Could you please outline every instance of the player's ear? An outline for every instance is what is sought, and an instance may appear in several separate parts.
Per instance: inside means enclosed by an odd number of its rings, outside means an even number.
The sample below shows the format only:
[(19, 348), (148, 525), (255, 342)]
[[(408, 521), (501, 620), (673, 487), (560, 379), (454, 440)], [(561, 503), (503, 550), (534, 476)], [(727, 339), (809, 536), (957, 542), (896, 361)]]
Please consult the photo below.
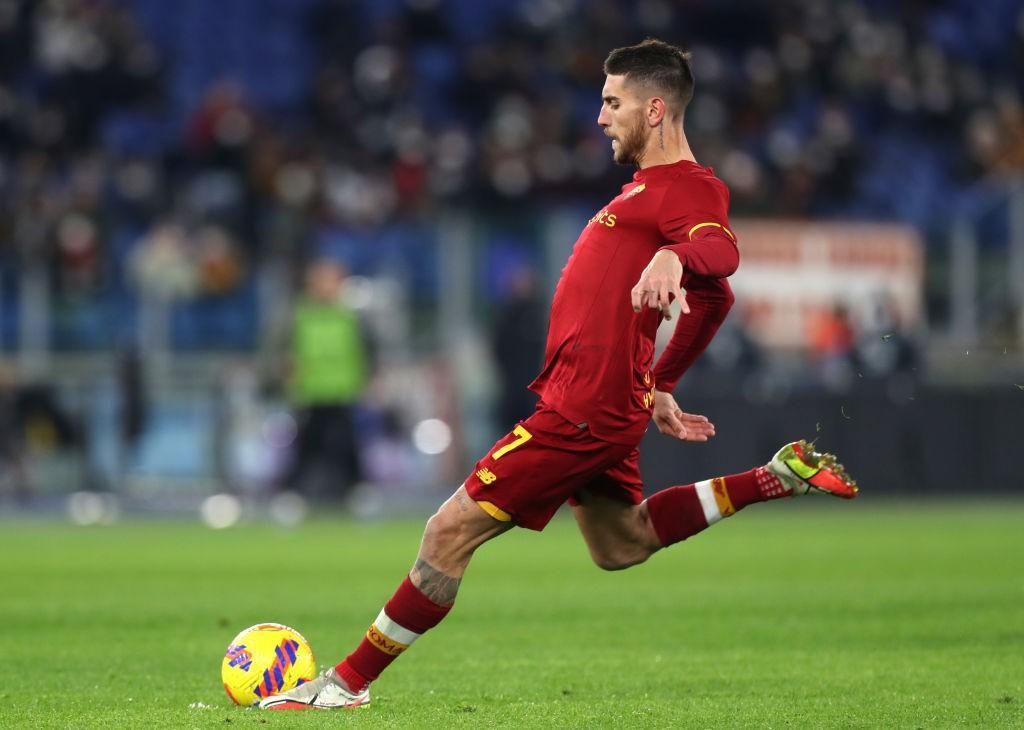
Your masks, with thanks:
[(647, 120), (650, 126), (654, 127), (661, 123), (667, 113), (667, 106), (664, 100), (660, 97), (653, 97), (648, 101), (647, 116)]

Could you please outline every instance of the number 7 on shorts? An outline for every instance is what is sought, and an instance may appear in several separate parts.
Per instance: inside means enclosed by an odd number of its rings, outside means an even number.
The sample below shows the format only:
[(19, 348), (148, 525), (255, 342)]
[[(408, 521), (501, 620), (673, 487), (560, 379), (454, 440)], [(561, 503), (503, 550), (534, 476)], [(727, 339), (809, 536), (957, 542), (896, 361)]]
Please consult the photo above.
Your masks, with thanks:
[(507, 453), (521, 446), (532, 438), (532, 434), (523, 426), (520, 424), (515, 426), (512, 433), (517, 437), (514, 440), (494, 451), (491, 456), (493, 460), (497, 460)]

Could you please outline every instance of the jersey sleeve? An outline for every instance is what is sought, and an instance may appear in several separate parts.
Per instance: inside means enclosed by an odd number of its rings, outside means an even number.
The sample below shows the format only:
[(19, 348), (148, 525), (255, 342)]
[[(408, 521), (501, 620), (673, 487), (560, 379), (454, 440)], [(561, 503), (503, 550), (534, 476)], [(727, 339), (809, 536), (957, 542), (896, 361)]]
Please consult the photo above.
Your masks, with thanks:
[(735, 237), (728, 223), (728, 191), (724, 184), (715, 179), (685, 177), (679, 179), (668, 188), (659, 210), (658, 219), (659, 231), (667, 242), (663, 248), (676, 252), (686, 271), (705, 277), (724, 278), (734, 273), (739, 263), (739, 254)]
[(710, 343), (734, 303), (734, 295), (726, 278), (692, 277), (687, 283), (686, 296), (691, 313), (680, 316), (672, 336), (655, 366), (654, 371), (655, 386), (659, 391), (672, 392), (682, 375), (688, 370)]

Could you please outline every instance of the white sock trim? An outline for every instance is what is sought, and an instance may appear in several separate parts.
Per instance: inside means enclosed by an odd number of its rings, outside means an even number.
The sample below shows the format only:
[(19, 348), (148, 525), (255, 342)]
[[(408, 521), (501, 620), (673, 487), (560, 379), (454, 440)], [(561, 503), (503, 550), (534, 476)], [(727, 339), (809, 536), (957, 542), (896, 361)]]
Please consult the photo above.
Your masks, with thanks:
[(407, 646), (411, 644), (422, 635), (411, 631), (403, 627), (388, 617), (383, 608), (373, 623), (379, 632), (391, 639), (391, 640)]
[(710, 480), (707, 480), (695, 483), (695, 490), (700, 502), (706, 521), (709, 526), (721, 520), (722, 516), (713, 492)]

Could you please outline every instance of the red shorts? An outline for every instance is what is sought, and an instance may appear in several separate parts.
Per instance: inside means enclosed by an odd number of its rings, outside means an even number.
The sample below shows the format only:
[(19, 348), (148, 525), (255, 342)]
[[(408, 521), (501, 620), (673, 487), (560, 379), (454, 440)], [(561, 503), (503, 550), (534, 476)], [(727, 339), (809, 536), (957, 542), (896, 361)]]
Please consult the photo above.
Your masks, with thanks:
[(614, 444), (594, 438), (586, 428), (579, 428), (542, 403), (530, 417), (518, 424), (512, 432), (498, 441), (487, 455), (477, 462), (473, 472), (465, 481), (466, 493), (494, 517), (534, 530), (542, 530), (562, 504), (584, 489), (632, 504), (639, 504), (643, 499), (639, 465), (639, 452), (636, 446)]

